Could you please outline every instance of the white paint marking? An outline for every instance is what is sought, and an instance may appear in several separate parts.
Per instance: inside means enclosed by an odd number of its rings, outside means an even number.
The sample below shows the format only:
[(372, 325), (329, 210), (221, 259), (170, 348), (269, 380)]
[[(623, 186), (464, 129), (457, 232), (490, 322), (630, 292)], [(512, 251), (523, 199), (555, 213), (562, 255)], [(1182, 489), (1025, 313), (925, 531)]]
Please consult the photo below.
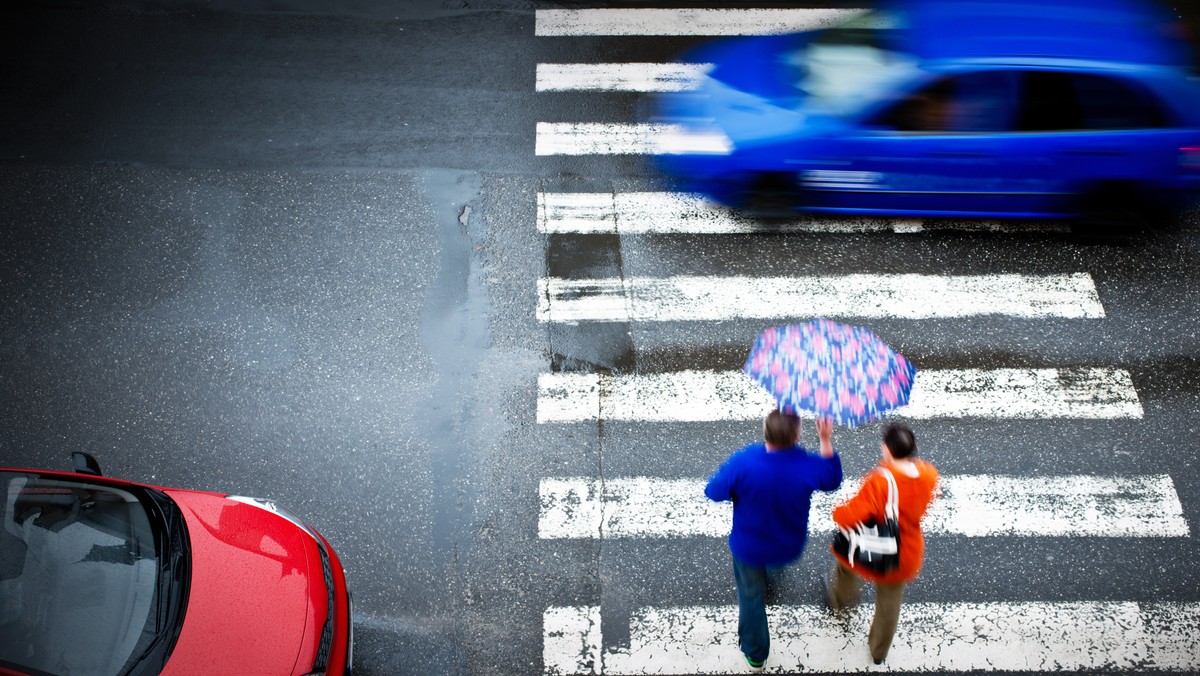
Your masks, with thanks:
[(564, 64), (538, 63), (536, 74), (536, 91), (670, 92), (689, 91), (697, 89), (706, 73), (712, 68), (712, 64), (666, 63), (568, 63)]
[[(908, 405), (894, 411), (896, 415), (911, 419), (956, 418), (1028, 419), (1076, 418), (1091, 419), (1141, 419), (1143, 410), (1129, 372), (1112, 368), (1066, 368), (1062, 369), (1005, 369), (919, 370)], [(769, 393), (741, 371), (683, 371), (658, 374), (617, 375), (586, 373), (544, 373), (539, 375), (537, 413), (538, 423), (594, 421), (701, 422), (760, 419), (776, 405)]]
[(730, 140), (719, 134), (695, 133), (683, 125), (648, 123), (566, 123), (538, 122), (536, 126), (535, 154), (539, 156), (558, 155), (654, 155), (684, 152), (697, 153), (726, 154), (731, 150)]
[[(866, 642), (873, 609), (868, 603), (839, 616), (819, 606), (771, 606), (768, 611), (772, 646), (766, 673), (862, 673), (866, 672), (1007, 671), (1038, 672), (1112, 670), (1194, 672), (1200, 668), (1200, 654), (1194, 649), (1200, 639), (1200, 603), (1082, 602), (1004, 602), (998, 603), (907, 603), (885, 665), (872, 665)], [(737, 606), (706, 606), (636, 609), (630, 617), (629, 648), (598, 649), (592, 632), (598, 631), (599, 607), (551, 608), (544, 614), (544, 632), (562, 634), (579, 625), (586, 633), (571, 641), (559, 639), (546, 643), (546, 674), (602, 674), (612, 676), (639, 676), (645, 674), (716, 674), (745, 672), (745, 663), (737, 646)], [(581, 645), (584, 652), (557, 652)], [(569, 613), (575, 621), (560, 622)]]
[(1073, 318), (1100, 318), (1105, 315), (1091, 276), (1085, 273), (1032, 276), (1013, 274), (977, 275), (859, 274), (812, 277), (680, 276), (660, 278), (638, 277), (575, 280), (548, 277), (538, 280), (538, 319), (544, 322), (719, 321), (737, 319), (803, 318), (811, 316), (915, 319), (999, 315), (1028, 318), (1058, 317)]
[(733, 210), (716, 204), (697, 194), (660, 192), (598, 193), (538, 193), (538, 231), (548, 234), (741, 234), (768, 231), (791, 233), (860, 233), (891, 232), (904, 234), (941, 230), (1016, 233), (1062, 233), (1071, 231), (1065, 222), (1038, 221), (957, 220), (908, 218), (894, 219), (849, 217), (827, 218), (816, 216), (799, 217), (792, 221), (772, 224), (767, 228)]
[(541, 37), (584, 36), (624, 36), (647, 35), (712, 36), (779, 34), (831, 27), (860, 13), (863, 9), (669, 9), (641, 8), (633, 9), (603, 8), (596, 9), (562, 10), (549, 9), (536, 11), (535, 35)]
[(543, 621), (544, 640), (543, 645), (543, 666), (546, 674), (597, 674), (600, 667), (601, 637), (600, 608), (594, 607), (551, 607), (544, 612)]
[(899, 411), (901, 415), (915, 419), (984, 417), (1004, 419), (1075, 418), (1115, 419), (1120, 418), (1143, 418), (1143, 410), (1129, 373), (1123, 369), (1107, 368), (1067, 368), (1063, 369), (976, 369), (925, 371), (918, 376), (908, 405)]
[[(1085, 476), (1019, 477), (980, 475), (943, 476), (942, 494), (932, 505), (922, 524), (928, 535), (1065, 537), (1187, 537), (1191, 533), (1171, 477), (1167, 476), (1107, 477)], [(704, 497), (704, 480), (674, 480), (644, 477), (597, 479), (583, 478), (546, 478), (540, 484), (539, 538), (546, 539), (655, 538), (723, 537), (729, 534), (732, 510), (730, 503), (715, 503)], [(848, 481), (835, 493), (814, 493), (810, 521), (810, 533), (833, 532), (832, 506), (858, 492), (858, 481)]]

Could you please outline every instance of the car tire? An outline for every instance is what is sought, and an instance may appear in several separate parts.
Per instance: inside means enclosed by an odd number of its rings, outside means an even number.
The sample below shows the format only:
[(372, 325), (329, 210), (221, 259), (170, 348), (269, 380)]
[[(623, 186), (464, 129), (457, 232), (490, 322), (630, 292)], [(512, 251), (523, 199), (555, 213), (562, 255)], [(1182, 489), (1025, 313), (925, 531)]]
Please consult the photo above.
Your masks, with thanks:
[(798, 186), (795, 174), (780, 172), (763, 174), (751, 181), (743, 193), (741, 201), (741, 210), (744, 214), (757, 220), (770, 221), (790, 220), (796, 217), (798, 202)]
[(1140, 191), (1132, 184), (1114, 181), (1097, 184), (1082, 192), (1073, 222), (1073, 232), (1080, 241), (1090, 243), (1118, 243), (1130, 241), (1147, 228), (1148, 209)]

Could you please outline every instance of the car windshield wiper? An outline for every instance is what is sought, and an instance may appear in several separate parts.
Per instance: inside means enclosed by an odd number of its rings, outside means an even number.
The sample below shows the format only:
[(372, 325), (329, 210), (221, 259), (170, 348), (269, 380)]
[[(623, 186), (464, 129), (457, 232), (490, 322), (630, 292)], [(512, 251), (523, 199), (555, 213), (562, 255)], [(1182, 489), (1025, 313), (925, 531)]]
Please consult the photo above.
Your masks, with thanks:
[[(143, 662), (163, 652), (164, 643), (174, 643), (182, 624), (182, 618), (187, 602), (190, 556), (186, 527), (183, 516), (169, 499), (152, 491), (148, 492), (163, 528), (158, 529), (158, 539), (159, 562), (155, 593), (154, 637), (139, 655), (129, 661), (123, 674), (134, 674)], [(157, 673), (155, 668), (149, 673)], [(169, 645), (165, 652), (169, 653)]]
[(159, 578), (157, 582), (155, 610), (155, 636), (139, 655), (129, 661), (123, 675), (133, 674), (141, 664), (157, 652), (166, 635), (164, 624), (167, 612), (167, 605), (171, 586), (169, 578), (169, 563), (164, 562), (160, 567)]

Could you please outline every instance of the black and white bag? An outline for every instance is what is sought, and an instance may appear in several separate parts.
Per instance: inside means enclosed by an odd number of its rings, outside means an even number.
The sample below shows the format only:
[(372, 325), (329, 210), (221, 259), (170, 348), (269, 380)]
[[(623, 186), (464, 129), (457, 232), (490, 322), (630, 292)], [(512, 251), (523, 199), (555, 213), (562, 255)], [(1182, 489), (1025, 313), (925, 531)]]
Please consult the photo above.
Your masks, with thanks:
[(885, 508), (885, 520), (880, 524), (873, 518), (858, 524), (852, 529), (841, 529), (834, 535), (833, 546), (834, 551), (845, 558), (851, 567), (861, 566), (877, 573), (886, 573), (898, 567), (900, 538), (898, 519), (898, 491), (894, 477), (888, 469), (880, 468), (888, 483), (888, 496)]

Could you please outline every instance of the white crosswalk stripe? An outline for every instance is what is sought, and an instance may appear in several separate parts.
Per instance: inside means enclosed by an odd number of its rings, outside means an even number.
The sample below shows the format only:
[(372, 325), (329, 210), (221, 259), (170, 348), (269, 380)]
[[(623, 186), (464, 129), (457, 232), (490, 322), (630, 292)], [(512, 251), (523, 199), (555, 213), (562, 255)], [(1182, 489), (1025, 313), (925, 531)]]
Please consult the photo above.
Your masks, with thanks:
[(535, 154), (539, 156), (565, 155), (570, 156), (595, 155), (657, 155), (677, 153), (683, 147), (692, 152), (728, 153), (731, 147), (727, 138), (721, 135), (690, 132), (683, 125), (654, 123), (564, 123), (538, 122), (536, 126)]
[[(773, 606), (768, 616), (772, 641), (767, 673), (829, 673), (969, 671), (1176, 671), (1194, 673), (1197, 663), (1195, 647), (1200, 639), (1200, 603), (1073, 602), (973, 603), (907, 603), (886, 664), (875, 667), (869, 658), (866, 639), (871, 618), (870, 604), (837, 615), (819, 606)], [(644, 674), (720, 674), (745, 672), (736, 637), (737, 606), (705, 606), (638, 609), (630, 617), (629, 648), (604, 649), (599, 608), (594, 606), (550, 607), (543, 613), (543, 660), (546, 674), (603, 674), (611, 676), (636, 676)]]
[(696, 89), (704, 76), (711, 68), (711, 64), (661, 63), (609, 63), (597, 64), (575, 63), (539, 63), (536, 72), (536, 90), (540, 92), (546, 91), (659, 92), (688, 91)]
[[(1191, 533), (1172, 480), (1166, 475), (1129, 477), (1065, 476), (1020, 477), (983, 475), (942, 476), (941, 492), (923, 521), (923, 529), (929, 535), (1109, 537), (1187, 537)], [(732, 504), (711, 502), (703, 493), (704, 481), (640, 477), (595, 479), (581, 477), (542, 479), (540, 486), (539, 538), (547, 539), (724, 537), (730, 532)], [(815, 533), (833, 531), (832, 506), (858, 492), (859, 481), (847, 481), (837, 493), (814, 493), (809, 530)]]
[(1105, 316), (1092, 277), (1086, 273), (1039, 275), (1008, 274), (974, 275), (862, 274), (805, 277), (683, 276), (660, 278), (641, 277), (585, 279), (543, 278), (538, 283), (538, 319), (545, 322), (714, 321), (746, 319), (833, 317), (928, 319), (992, 315), (1031, 318), (1057, 317), (1076, 318), (1097, 318)]
[(717, 36), (776, 34), (830, 27), (864, 11), (859, 9), (721, 9), (600, 8), (596, 9), (537, 9), (535, 19), (535, 35), (541, 37), (624, 36), (680, 36), (684, 35)]
[[(648, 234), (745, 234), (763, 231), (763, 225), (735, 211), (715, 204), (696, 194), (661, 192), (587, 193), (558, 193), (538, 192), (538, 229), (544, 234), (618, 234), (625, 235)], [(1022, 233), (1062, 233), (1070, 231), (1070, 227), (1062, 221), (1033, 221), (961, 220), (911, 218), (830, 218), (808, 217), (791, 221), (772, 223), (768, 229), (776, 233), (856, 233), (879, 232), (912, 233), (941, 230)]]
[[(1023, 419), (1079, 418), (1104, 419), (1141, 418), (1144, 412), (1129, 373), (1121, 369), (1097, 367), (1054, 369), (956, 369), (919, 371), (907, 406), (897, 409), (896, 414), (911, 419), (954, 418)], [(742, 372), (690, 370), (657, 374), (543, 373), (538, 380), (537, 422), (552, 423), (587, 421), (700, 422), (758, 420), (776, 405), (770, 394)]]

